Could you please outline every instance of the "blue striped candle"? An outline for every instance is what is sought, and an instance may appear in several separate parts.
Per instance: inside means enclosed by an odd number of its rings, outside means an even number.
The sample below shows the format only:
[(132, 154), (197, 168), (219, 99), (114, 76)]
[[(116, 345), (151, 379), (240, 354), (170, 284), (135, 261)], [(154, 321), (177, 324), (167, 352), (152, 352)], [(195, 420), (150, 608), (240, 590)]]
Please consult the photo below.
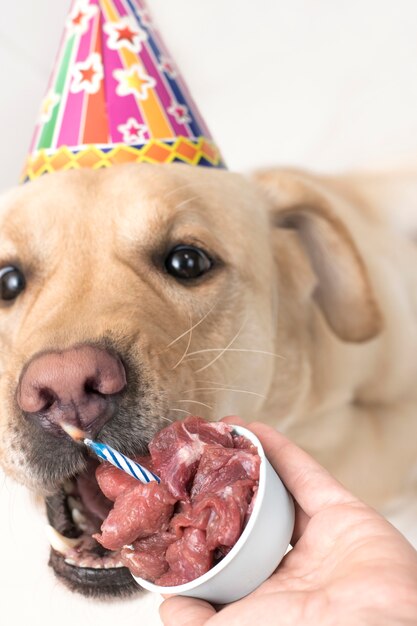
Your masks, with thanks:
[(83, 443), (93, 451), (97, 457), (112, 464), (132, 477), (146, 484), (152, 481), (160, 482), (160, 478), (155, 474), (135, 461), (127, 457), (110, 446), (102, 443), (96, 442), (86, 437), (86, 433), (76, 426), (61, 421), (60, 426), (73, 440), (79, 443)]
[(110, 446), (106, 444), (100, 443), (87, 438), (86, 437), (83, 441), (98, 457), (108, 462), (143, 483), (148, 483), (152, 481), (160, 482), (160, 478), (155, 474), (135, 461), (127, 457)]

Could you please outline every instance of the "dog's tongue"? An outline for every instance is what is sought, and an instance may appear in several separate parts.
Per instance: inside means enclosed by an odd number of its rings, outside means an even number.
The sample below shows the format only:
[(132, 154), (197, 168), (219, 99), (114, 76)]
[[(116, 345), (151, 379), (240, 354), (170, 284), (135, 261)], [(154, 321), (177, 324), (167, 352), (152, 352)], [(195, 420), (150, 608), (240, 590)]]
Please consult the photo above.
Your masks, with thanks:
[(95, 476), (95, 472), (97, 468), (98, 462), (89, 459), (87, 471), (78, 477), (77, 482), (79, 495), (86, 510), (91, 514), (102, 522), (108, 515), (112, 507), (112, 503), (103, 493), (100, 489)]

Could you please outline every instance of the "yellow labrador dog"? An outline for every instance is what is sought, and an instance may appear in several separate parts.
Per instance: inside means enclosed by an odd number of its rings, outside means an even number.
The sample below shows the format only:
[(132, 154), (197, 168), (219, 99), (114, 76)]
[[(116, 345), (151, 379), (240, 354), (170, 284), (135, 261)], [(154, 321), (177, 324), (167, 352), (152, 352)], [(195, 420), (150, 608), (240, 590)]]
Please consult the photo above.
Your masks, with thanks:
[[(286, 170), (260, 172), (252, 181), (228, 172), (180, 165), (157, 166), (144, 164), (119, 166), (99, 171), (72, 171), (49, 175), (7, 193), (0, 202), (0, 399), (0, 462), (7, 473), (45, 496), (50, 524), (58, 531), (52, 538), (51, 564), (60, 579), (87, 596), (126, 593), (134, 589), (127, 571), (91, 539), (103, 516), (90, 462), (59, 426), (61, 420), (69, 421), (131, 455), (141, 453), (158, 429), (191, 413), (214, 419), (232, 413), (274, 424), (317, 457), (351, 489), (381, 510), (413, 489), (412, 479), (417, 448), (417, 250), (403, 214), (396, 229), (396, 193), (402, 181), (372, 178), (326, 179)], [(65, 558), (74, 540), (81, 548), (77, 560)]]

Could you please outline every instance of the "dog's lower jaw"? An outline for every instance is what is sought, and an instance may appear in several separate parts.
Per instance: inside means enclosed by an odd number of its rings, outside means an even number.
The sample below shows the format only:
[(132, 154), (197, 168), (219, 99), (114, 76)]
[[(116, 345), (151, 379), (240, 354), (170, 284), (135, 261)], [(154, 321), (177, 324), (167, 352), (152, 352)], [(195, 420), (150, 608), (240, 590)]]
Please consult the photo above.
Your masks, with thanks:
[(123, 565), (117, 553), (113, 553), (105, 549), (94, 540), (92, 535), (100, 529), (101, 519), (110, 504), (100, 493), (94, 478), (96, 463), (90, 462), (86, 473), (65, 482), (58, 492), (46, 498), (46, 511), (49, 524), (48, 531), (51, 547), (49, 563), (55, 574), (70, 590), (88, 597), (100, 598), (127, 597), (141, 590), (128, 571)]
[(58, 579), (62, 581), (71, 591), (79, 593), (87, 597), (100, 599), (115, 598), (126, 598), (137, 594), (141, 589), (132, 577), (128, 569), (124, 567), (106, 569), (84, 568), (72, 566), (66, 563), (63, 556), (51, 548), (49, 563)]

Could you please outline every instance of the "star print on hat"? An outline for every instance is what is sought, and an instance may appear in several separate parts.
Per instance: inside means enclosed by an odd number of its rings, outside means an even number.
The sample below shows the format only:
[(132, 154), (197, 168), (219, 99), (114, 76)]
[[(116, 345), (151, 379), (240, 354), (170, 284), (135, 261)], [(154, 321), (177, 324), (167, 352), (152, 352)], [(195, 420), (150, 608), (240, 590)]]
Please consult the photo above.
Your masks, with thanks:
[(143, 0), (74, 0), (65, 25), (63, 40), (43, 103), (22, 177), (24, 181), (34, 179), (46, 173), (69, 169), (90, 168), (96, 169), (129, 162), (168, 163), (178, 161), (194, 165), (225, 167), (221, 156), (174, 62), (167, 51), (153, 23)]

